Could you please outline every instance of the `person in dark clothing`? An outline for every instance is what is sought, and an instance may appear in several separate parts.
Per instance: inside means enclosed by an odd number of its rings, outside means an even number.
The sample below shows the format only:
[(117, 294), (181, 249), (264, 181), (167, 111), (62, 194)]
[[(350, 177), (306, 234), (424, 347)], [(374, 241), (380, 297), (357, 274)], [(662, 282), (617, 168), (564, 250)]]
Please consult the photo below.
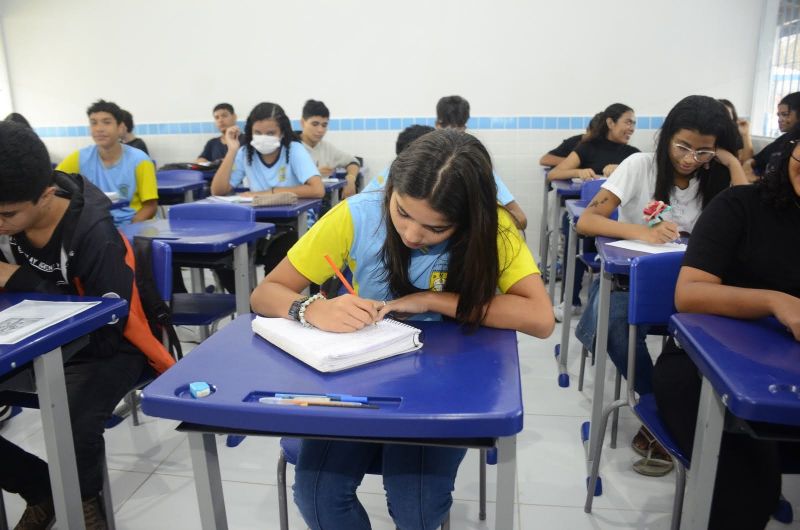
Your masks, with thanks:
[(132, 115), (129, 111), (122, 109), (121, 111), (123, 120), (122, 118), (123, 131), (120, 139), (122, 143), (138, 149), (149, 155), (149, 153), (145, 142), (133, 133), (135, 127)]
[[(707, 313), (742, 319), (775, 317), (796, 340), (800, 342), (800, 279), (796, 265), (800, 256), (797, 245), (788, 244), (787, 235), (796, 234), (800, 224), (800, 128), (796, 127), (786, 137), (776, 164), (769, 166), (764, 178), (754, 185), (733, 187), (720, 193), (703, 211), (694, 228), (677, 282), (675, 296), (676, 309), (683, 312)], [(763, 529), (778, 503), (781, 486), (781, 462), (777, 444), (771, 441), (757, 440), (745, 434), (726, 432), (722, 436), (709, 529)], [(668, 429), (681, 449), (688, 455), (692, 451), (701, 385), (701, 378), (695, 365), (682, 349), (674, 344), (659, 357), (653, 372), (653, 386), (658, 408)]]
[[(228, 128), (236, 126), (237, 120), (237, 116), (232, 105), (228, 103), (219, 103), (212, 110), (215, 125), (220, 132), (220, 136), (212, 138), (206, 143), (202, 152), (198, 157), (196, 162), (202, 164), (220, 161), (226, 156), (228, 149), (227, 140), (225, 134)], [(239, 135), (240, 142), (243, 141), (243, 134)]]
[[(105, 421), (110, 417), (115, 406), (147, 370), (164, 371), (175, 362), (149, 330), (135, 286), (132, 254), (128, 243), (116, 229), (108, 210), (110, 202), (102, 192), (83, 177), (53, 171), (46, 148), (33, 131), (15, 123), (1, 122), (0, 127), (0, 287), (8, 291), (118, 297), (129, 301), (129, 316), (92, 332), (88, 345), (65, 362), (64, 371), (84, 514), (88, 529), (105, 529), (106, 525), (97, 497), (102, 488), (102, 467), (105, 456), (103, 434)], [(24, 530), (47, 528), (54, 518), (47, 463), (0, 436), (0, 488), (20, 494), (28, 505), (16, 528)]]
[(766, 146), (757, 154), (752, 159), (745, 162), (744, 167), (746, 173), (752, 181), (756, 180), (764, 173), (774, 154), (780, 153), (781, 146), (785, 145), (788, 139), (789, 133), (800, 121), (800, 92), (793, 92), (783, 97), (778, 105), (777, 109), (778, 125), (780, 132), (784, 133), (771, 143)]
[(604, 113), (601, 112), (594, 115), (590, 121), (585, 133), (576, 135), (565, 139), (555, 148), (551, 150), (540, 158), (539, 163), (541, 166), (554, 167), (566, 159), (573, 150), (583, 141), (592, 137), (593, 131), (597, 129), (605, 118)]

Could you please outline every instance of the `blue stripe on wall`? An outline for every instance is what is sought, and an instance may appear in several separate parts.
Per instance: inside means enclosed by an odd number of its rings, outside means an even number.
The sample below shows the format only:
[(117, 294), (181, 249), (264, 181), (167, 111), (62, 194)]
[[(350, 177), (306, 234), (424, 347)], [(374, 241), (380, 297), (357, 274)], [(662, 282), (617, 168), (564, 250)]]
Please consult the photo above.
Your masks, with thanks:
[[(468, 125), (469, 129), (484, 130), (562, 130), (579, 131), (588, 126), (591, 116), (479, 116), (470, 118)], [(329, 131), (341, 131), (401, 130), (413, 124), (435, 126), (435, 117), (385, 117), (371, 118), (334, 118), (329, 121)], [(141, 136), (187, 134), (215, 134), (217, 130), (213, 122), (174, 122), (172, 123), (149, 123), (137, 124), (135, 131)], [(47, 126), (34, 128), (40, 137), (89, 137), (89, 128), (83, 124), (69, 126)], [(639, 129), (658, 129), (665, 119), (660, 116), (637, 116), (637, 125)], [(296, 130), (300, 128), (299, 120), (292, 120), (292, 127)], [(240, 122), (239, 127), (244, 128), (244, 122)]]

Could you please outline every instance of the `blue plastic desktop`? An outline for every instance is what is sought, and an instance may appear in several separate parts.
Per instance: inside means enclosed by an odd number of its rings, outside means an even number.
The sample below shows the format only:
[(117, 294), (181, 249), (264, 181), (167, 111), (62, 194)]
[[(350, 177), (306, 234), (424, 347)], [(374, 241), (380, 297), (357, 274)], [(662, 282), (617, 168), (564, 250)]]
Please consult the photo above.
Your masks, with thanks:
[(677, 314), (670, 319), (670, 330), (698, 368), (703, 378), (693, 449), (691, 458), (692, 470), (686, 487), (684, 516), (681, 521), (681, 528), (703, 528), (707, 527), (717, 468), (717, 458), (727, 409), (734, 416), (747, 421), (796, 427), (800, 425), (800, 345), (781, 323), (772, 318), (747, 321), (711, 315)]
[(119, 228), (131, 241), (135, 235), (167, 241), (175, 252), (186, 253), (216, 253), (229, 251), (234, 246), (264, 237), (274, 232), (274, 225), (269, 223), (211, 220), (207, 221), (191, 220), (165, 220), (161, 219), (129, 224)]
[(191, 202), (195, 197), (195, 193), (205, 187), (206, 181), (200, 171), (188, 170), (163, 170), (157, 172), (157, 184), (159, 196), (168, 200), (183, 197), (184, 202)]
[[(515, 458), (515, 436), (524, 426), (516, 335), (513, 331), (482, 328), (472, 334), (463, 334), (455, 323), (413, 322), (424, 331), (424, 346), (421, 350), (337, 373), (319, 373), (251, 332), (251, 316), (240, 316), (197, 347), (185, 358), (144, 390), (141, 408), (149, 415), (226, 429), (241, 430), (279, 436), (288, 435), (372, 439), (446, 439), (454, 444), (475, 445), (474, 439), (500, 439), (497, 443), (503, 480), (498, 474), (498, 490), (503, 487), (503, 496), (498, 510), (499, 528), (510, 528), (513, 520), (513, 481)], [(258, 399), (276, 393), (340, 393), (367, 397), (380, 409), (362, 409), (268, 405), (259, 403)], [(215, 391), (208, 398), (192, 399), (187, 386), (194, 381), (207, 381)], [(220, 501), (213, 485), (206, 491), (198, 484), (200, 507)], [(203, 462), (194, 461), (196, 476), (205, 476)], [(207, 452), (216, 450), (212, 439), (202, 449)], [(221, 520), (209, 512), (204, 519)]]
[(0, 312), (24, 300), (61, 301), (72, 302), (101, 301), (101, 303), (66, 320), (40, 331), (34, 335), (15, 344), (0, 344), (0, 376), (31, 361), (39, 356), (85, 335), (106, 324), (113, 319), (111, 315), (118, 317), (123, 317), (127, 315), (128, 309), (127, 302), (121, 299), (84, 297), (40, 294), (34, 293), (15, 293), (1, 292), (0, 297)]
[(67, 528), (84, 528), (84, 522), (78, 485), (78, 478), (67, 399), (63, 368), (62, 346), (79, 339), (119, 317), (125, 317), (128, 312), (127, 301), (117, 298), (100, 298), (2, 292), (0, 296), (0, 311), (24, 300), (61, 301), (100, 301), (100, 303), (70, 318), (49, 327), (15, 344), (0, 345), (0, 375), (4, 375), (13, 370), (32, 362), (40, 408), (45, 445), (56, 515), (60, 526)]

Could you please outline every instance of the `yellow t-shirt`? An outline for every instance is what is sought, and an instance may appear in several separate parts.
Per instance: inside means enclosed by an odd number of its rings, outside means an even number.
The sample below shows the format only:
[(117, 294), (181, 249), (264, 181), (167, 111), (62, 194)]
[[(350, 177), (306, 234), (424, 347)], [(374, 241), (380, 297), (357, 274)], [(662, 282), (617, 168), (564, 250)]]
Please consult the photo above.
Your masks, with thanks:
[[(382, 209), (383, 194), (370, 193), (356, 195), (336, 206), (314, 225), (290, 250), (287, 255), (293, 266), (310, 281), (320, 284), (334, 274), (323, 255), (329, 255), (339, 267), (346, 265), (352, 273), (354, 290), (362, 297), (379, 300), (388, 300), (392, 298), (384, 274), (385, 268), (381, 260), (380, 253), (386, 235)], [(540, 273), (527, 245), (521, 237), (509, 213), (499, 207), (497, 243), (500, 274), (498, 280), (498, 288), (504, 293), (525, 276)], [(417, 288), (430, 290), (441, 290), (446, 280), (449, 257), (446, 242), (432, 248), (413, 251), (409, 268), (409, 278)]]
[(145, 153), (137, 149), (123, 145), (123, 154), (119, 161), (112, 167), (105, 167), (98, 154), (96, 146), (92, 146), (76, 151), (65, 158), (55, 169), (68, 173), (80, 173), (104, 192), (117, 192), (123, 198), (129, 201), (130, 207), (135, 211), (141, 209), (143, 202), (159, 198), (154, 164)]

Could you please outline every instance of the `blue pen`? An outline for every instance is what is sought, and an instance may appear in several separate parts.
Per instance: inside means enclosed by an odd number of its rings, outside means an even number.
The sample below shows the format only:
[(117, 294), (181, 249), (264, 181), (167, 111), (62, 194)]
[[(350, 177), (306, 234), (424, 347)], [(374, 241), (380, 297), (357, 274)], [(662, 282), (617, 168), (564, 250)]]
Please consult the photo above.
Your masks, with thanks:
[(342, 401), (343, 402), (364, 403), (364, 404), (368, 403), (368, 398), (364, 396), (356, 396), (345, 394), (326, 394), (326, 396), (334, 400)]

